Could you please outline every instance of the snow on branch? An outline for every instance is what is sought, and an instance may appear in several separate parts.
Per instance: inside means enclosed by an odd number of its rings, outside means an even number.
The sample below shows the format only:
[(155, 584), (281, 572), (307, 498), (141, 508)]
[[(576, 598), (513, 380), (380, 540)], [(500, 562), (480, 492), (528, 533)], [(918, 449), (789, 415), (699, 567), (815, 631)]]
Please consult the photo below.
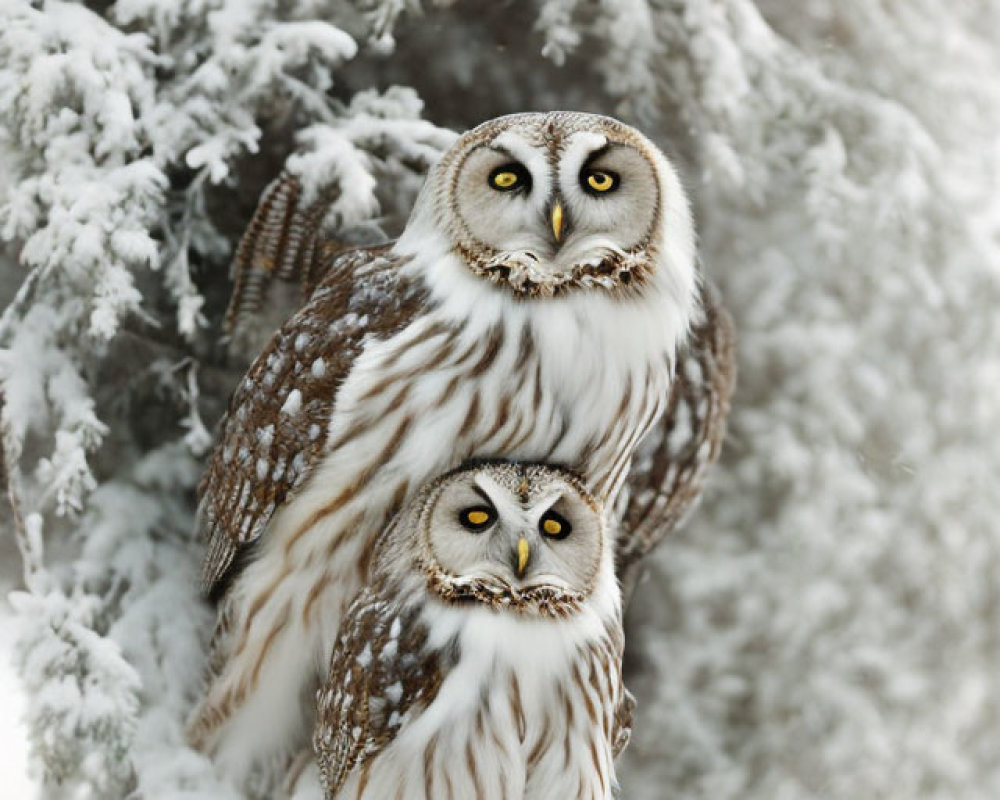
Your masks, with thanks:
[(317, 125), (302, 130), (298, 138), (299, 150), (287, 161), (287, 169), (303, 183), (303, 204), (311, 204), (323, 195), (332, 194), (337, 198), (331, 206), (327, 220), (334, 230), (343, 230), (371, 218), (379, 212), (380, 204), (376, 191), (379, 177), (387, 178), (397, 191), (406, 191), (410, 197), (401, 199), (401, 205), (410, 205), (428, 168), (454, 140), (455, 134), (420, 119), (422, 104), (414, 92), (403, 87), (392, 87), (383, 94), (365, 90), (355, 94), (340, 120), (330, 125)]
[(14, 593), (10, 600), (23, 620), (25, 633), (18, 645), (18, 665), (31, 698), (27, 721), (37, 759), (44, 763), (46, 780), (89, 797), (119, 797), (127, 793), (135, 781), (129, 756), (136, 727), (140, 681), (136, 671), (123, 657), (119, 646), (94, 630), (104, 602), (97, 596), (76, 592), (71, 598), (57, 591), (46, 594)]

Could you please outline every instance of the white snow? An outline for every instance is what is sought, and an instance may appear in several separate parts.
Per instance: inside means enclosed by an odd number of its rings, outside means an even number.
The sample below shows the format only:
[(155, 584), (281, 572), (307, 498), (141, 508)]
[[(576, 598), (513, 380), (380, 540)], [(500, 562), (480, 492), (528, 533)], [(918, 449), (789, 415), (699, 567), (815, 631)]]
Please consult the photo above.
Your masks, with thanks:
[(22, 719), (27, 698), (20, 685), (20, 680), (6, 657), (16, 623), (14, 619), (6, 615), (0, 623), (0, 652), (4, 652), (3, 663), (0, 667), (0, 772), (3, 776), (4, 796), (21, 800), (31, 800), (41, 797), (39, 786), (28, 776), (28, 734)]
[(28, 734), (24, 721), (25, 706), (29, 701), (12, 661), (12, 653), (17, 636), (19, 621), (5, 598), (15, 585), (19, 563), (16, 551), (9, 540), (0, 547), (0, 775), (2, 779), (2, 795), (13, 800), (34, 800), (41, 797), (39, 786), (29, 775), (28, 766), (29, 753)]

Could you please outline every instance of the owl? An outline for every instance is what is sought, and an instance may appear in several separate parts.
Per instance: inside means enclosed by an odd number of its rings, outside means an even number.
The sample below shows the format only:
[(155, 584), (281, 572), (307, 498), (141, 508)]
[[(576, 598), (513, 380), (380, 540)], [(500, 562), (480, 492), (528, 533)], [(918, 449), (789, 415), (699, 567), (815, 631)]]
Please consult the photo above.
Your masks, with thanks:
[(344, 614), (324, 685), (317, 691), (317, 719), (313, 741), (326, 798), (422, 800), (445, 797), (601, 800), (610, 797), (615, 783), (614, 758), (628, 739), (631, 709), (622, 685), (622, 632), (620, 595), (614, 569), (614, 541), (604, 524), (601, 507), (574, 474), (540, 464), (480, 463), (458, 469), (428, 484), (403, 509), (375, 546), (369, 583)]
[[(190, 739), (237, 775), (272, 754), (297, 747), (308, 730), (311, 690), (323, 676), (334, 633), (350, 601), (367, 580), (376, 539), (389, 519), (431, 478), (474, 457), (549, 462), (571, 468), (601, 505), (645, 509), (641, 522), (670, 517), (688, 504), (716, 450), (728, 395), (708, 378), (727, 372), (715, 335), (720, 315), (701, 307), (689, 206), (675, 171), (661, 152), (636, 130), (607, 117), (557, 112), (509, 116), (485, 123), (462, 136), (431, 171), (400, 240), (334, 257), (327, 242), (299, 234), (292, 195), (267, 199), (238, 252), (237, 265), (251, 259), (252, 270), (237, 274), (237, 296), (253, 306), (263, 274), (298, 274), (310, 291), (308, 301), (274, 334), (233, 395), (218, 443), (200, 487), (199, 523), (208, 543), (203, 575), (205, 590), (220, 602), (208, 688), (190, 723)], [(644, 455), (626, 505), (624, 486), (636, 450), (665, 413), (680, 424), (652, 433), (662, 447)], [(677, 380), (696, 380), (696, 402), (678, 401), (671, 391), (678, 351), (691, 354)], [(657, 539), (655, 526), (618, 551), (632, 561)], [(691, 328), (707, 331), (704, 347), (687, 350)]]

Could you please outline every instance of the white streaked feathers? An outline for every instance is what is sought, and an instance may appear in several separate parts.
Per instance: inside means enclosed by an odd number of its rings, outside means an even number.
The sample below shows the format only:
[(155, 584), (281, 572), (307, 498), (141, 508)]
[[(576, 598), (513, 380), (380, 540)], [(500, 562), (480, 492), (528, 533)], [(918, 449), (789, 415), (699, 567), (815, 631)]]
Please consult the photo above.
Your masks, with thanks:
[[(223, 603), (231, 621), (227, 652), (194, 719), (200, 745), (233, 773), (244, 774), (251, 765), (294, 750), (306, 740), (312, 684), (323, 677), (341, 617), (366, 578), (374, 541), (392, 512), (428, 480), (472, 457), (559, 463), (579, 471), (590, 490), (610, 507), (625, 477), (633, 452), (666, 405), (676, 349), (685, 339), (697, 306), (693, 232), (688, 207), (676, 175), (664, 157), (636, 132), (604, 118), (553, 113), (498, 120), (464, 137), (431, 175), (404, 234), (381, 263), (378, 284), (366, 287), (363, 264), (351, 275), (333, 276), (316, 291), (332, 297), (349, 278), (353, 291), (376, 293), (405, 283), (414, 291), (397, 302), (406, 304), (399, 329), (346, 342), (354, 359), (345, 367), (343, 354), (329, 350), (303, 363), (305, 376), (337, 387), (321, 427), (297, 386), (283, 385), (273, 420), (247, 420), (244, 409), (234, 409), (231, 419), (280, 444), (289, 426), (301, 425), (301, 442), (315, 442), (315, 452), (299, 451), (280, 471), (285, 478), (294, 471), (293, 491), (280, 499), (250, 559), (236, 576)], [(587, 149), (616, 136), (653, 170), (659, 193), (655, 210), (642, 210), (656, 225), (638, 241), (617, 242), (613, 230), (591, 234), (580, 224), (545, 268), (558, 273), (608, 257), (641, 251), (645, 271), (614, 289), (581, 282), (549, 296), (518, 295), (515, 287), (485, 279), (457, 254), (469, 239), (455, 230), (443, 209), (449, 184), (445, 178), (463, 149), (499, 137), (534, 170), (546, 170), (561, 127), (569, 160), (583, 163)], [(247, 480), (268, 481), (279, 466), (254, 461)], [(548, 178), (538, 176), (537, 187), (575, 191), (557, 171)], [(291, 329), (293, 351), (305, 355), (313, 340)], [(308, 322), (332, 332), (346, 317)], [(385, 259), (402, 265), (386, 279)], [(448, 627), (446, 615), (430, 621), (433, 628)], [(607, 274), (617, 281), (622, 264), (614, 263)], [(264, 381), (282, 365), (267, 363)], [(470, 674), (467, 681), (487, 681), (482, 673)], [(550, 132), (532, 139), (532, 127)], [(224, 508), (226, 498), (207, 498)]]

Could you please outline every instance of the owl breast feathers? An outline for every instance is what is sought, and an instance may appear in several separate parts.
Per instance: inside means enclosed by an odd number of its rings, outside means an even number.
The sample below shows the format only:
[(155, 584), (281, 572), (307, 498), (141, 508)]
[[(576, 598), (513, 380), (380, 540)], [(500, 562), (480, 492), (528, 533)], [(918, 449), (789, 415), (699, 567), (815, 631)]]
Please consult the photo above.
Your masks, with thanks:
[(609, 553), (629, 586), (639, 560), (696, 500), (706, 470), (718, 454), (732, 381), (732, 338), (728, 317), (707, 290), (698, 291), (691, 220), (681, 184), (666, 158), (641, 133), (608, 118), (579, 114), (524, 114), (492, 121), (464, 135), (432, 170), (401, 238), (393, 244), (336, 255), (320, 231), (321, 209), (299, 206), (299, 184), (287, 175), (269, 188), (238, 251), (231, 321), (236, 339), (245, 338), (275, 276), (302, 282), (305, 304), (273, 335), (234, 394), (201, 488), (200, 523), (208, 544), (203, 584), (221, 602), (208, 691), (190, 723), (191, 740), (241, 775), (260, 758), (298, 746), (307, 734), (311, 707), (302, 701), (330, 651), (343, 613), (368, 580), (377, 538), (393, 515), (430, 479), (472, 458), (549, 462), (573, 469), (589, 493), (625, 520)]

